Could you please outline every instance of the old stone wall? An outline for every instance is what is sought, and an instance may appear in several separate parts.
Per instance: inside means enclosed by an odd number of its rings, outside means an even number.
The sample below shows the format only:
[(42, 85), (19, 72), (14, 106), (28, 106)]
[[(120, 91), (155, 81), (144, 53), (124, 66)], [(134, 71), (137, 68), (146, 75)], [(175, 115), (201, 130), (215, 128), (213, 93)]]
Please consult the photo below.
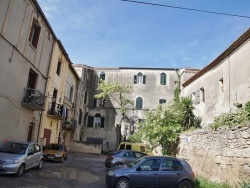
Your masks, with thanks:
[(250, 122), (247, 126), (243, 127), (236, 127), (232, 128), (226, 127), (221, 128), (215, 131), (207, 129), (208, 130), (198, 130), (194, 132), (186, 133), (181, 135), (180, 139), (179, 152), (177, 157), (183, 158), (187, 160), (192, 167), (195, 174), (206, 178), (212, 181), (218, 182), (220, 183), (225, 182), (230, 184), (234, 187), (239, 186), (239, 182), (245, 181), (250, 182)]

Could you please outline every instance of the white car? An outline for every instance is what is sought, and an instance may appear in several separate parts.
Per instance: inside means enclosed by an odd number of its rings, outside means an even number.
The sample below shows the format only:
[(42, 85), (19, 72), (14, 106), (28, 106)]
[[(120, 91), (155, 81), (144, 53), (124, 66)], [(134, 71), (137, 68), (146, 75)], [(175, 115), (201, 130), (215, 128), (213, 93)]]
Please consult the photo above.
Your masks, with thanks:
[(8, 143), (0, 144), (0, 174), (14, 174), (17, 176), (21, 176), (24, 172), (26, 170), (36, 167), (41, 170), (43, 163), (43, 154), (42, 147), (36, 143), (30, 142), (10, 141), (6, 142)]

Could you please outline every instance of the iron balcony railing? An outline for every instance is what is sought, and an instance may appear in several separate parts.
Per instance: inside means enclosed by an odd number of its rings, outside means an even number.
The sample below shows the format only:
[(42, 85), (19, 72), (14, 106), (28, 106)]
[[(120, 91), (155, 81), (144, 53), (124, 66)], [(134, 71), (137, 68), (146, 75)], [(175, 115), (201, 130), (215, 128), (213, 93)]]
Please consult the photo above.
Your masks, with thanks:
[(66, 109), (62, 104), (58, 104), (54, 102), (50, 102), (48, 106), (48, 109), (47, 114), (54, 117), (58, 119), (64, 119), (66, 116)]
[(77, 125), (77, 121), (76, 121), (72, 118), (66, 118), (62, 123), (62, 128), (66, 129), (70, 129), (75, 130)]
[(22, 103), (22, 105), (27, 107), (33, 110), (40, 111), (44, 111), (44, 106), (45, 100), (46, 98), (44, 94), (38, 90), (35, 89), (25, 88), (25, 93)]

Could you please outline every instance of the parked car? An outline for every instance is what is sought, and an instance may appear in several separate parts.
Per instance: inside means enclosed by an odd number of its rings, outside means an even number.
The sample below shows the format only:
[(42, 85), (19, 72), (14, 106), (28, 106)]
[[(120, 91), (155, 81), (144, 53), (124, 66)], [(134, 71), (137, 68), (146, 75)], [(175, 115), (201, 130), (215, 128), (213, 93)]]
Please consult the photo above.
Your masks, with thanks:
[(115, 166), (121, 165), (128, 164), (144, 156), (147, 156), (147, 154), (138, 151), (130, 150), (121, 150), (117, 151), (111, 152), (106, 156), (105, 165), (108, 168)]
[(194, 173), (191, 168), (189, 164), (185, 160), (172, 157), (156, 156), (145, 156), (130, 164), (126, 165), (113, 167), (108, 170), (106, 174), (106, 183), (107, 187), (124, 188), (128, 188), (132, 187), (134, 188), (139, 187), (148, 188), (146, 187), (165, 188), (193, 188), (194, 186), (195, 178)]
[(67, 160), (68, 152), (67, 148), (65, 144), (53, 143), (52, 143), (48, 145), (44, 151), (44, 155), (43, 156), (44, 160), (49, 160), (62, 162), (63, 163), (66, 158)]
[(42, 159), (43, 158), (43, 154), (42, 147), (36, 143), (30, 142), (9, 141), (5, 143), (0, 145), (0, 174), (14, 174), (17, 176), (21, 176), (24, 172), (24, 171), (34, 167), (41, 169), (43, 164)]

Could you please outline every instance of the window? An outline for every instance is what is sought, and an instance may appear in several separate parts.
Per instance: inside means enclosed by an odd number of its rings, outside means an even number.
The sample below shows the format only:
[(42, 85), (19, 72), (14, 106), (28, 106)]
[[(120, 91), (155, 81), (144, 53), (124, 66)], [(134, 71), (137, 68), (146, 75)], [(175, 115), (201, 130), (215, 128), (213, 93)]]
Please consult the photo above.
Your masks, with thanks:
[(105, 80), (105, 72), (101, 72), (100, 75), (100, 81)]
[(180, 161), (173, 160), (169, 159), (165, 159), (164, 158), (163, 163), (162, 171), (178, 171), (182, 170), (182, 166)]
[(140, 97), (139, 96), (136, 100), (136, 109), (142, 109), (143, 101), (144, 100)]
[(87, 89), (85, 92), (84, 100), (84, 104), (86, 104), (87, 100)]
[(100, 127), (101, 125), (101, 115), (100, 114), (96, 114), (94, 120), (94, 127)]
[(145, 84), (146, 82), (146, 76), (144, 75), (140, 72), (141, 73), (139, 73), (136, 75), (134, 75), (134, 84)]
[(159, 104), (162, 104), (166, 103), (166, 99), (159, 99)]
[(201, 93), (201, 98), (202, 96), (201, 101), (204, 102), (205, 102), (205, 92), (204, 88), (202, 88), (200, 89)]
[(160, 159), (152, 159), (148, 160), (140, 166), (142, 172), (143, 171), (159, 171), (160, 163)]
[(70, 94), (69, 99), (72, 103), (73, 101), (73, 92), (74, 90), (72, 85), (70, 89)]
[(58, 61), (57, 68), (56, 72), (59, 77), (60, 75), (61, 65), (61, 61)]
[(200, 102), (200, 90), (199, 90), (195, 92), (195, 104), (199, 104)]
[(160, 84), (162, 85), (166, 85), (166, 74), (165, 73), (161, 73), (160, 80)]
[(104, 122), (105, 118), (103, 117), (101, 117), (101, 115), (99, 113), (94, 116), (88, 116), (88, 125), (86, 126), (91, 127), (97, 127), (104, 128)]
[(39, 37), (41, 28), (36, 20), (34, 18), (30, 32), (29, 39), (29, 40), (34, 47), (37, 48)]
[(219, 84), (220, 92), (223, 92), (224, 90), (223, 78), (222, 77), (219, 81)]
[(78, 124), (81, 124), (82, 120), (82, 109), (80, 107), (79, 113)]

